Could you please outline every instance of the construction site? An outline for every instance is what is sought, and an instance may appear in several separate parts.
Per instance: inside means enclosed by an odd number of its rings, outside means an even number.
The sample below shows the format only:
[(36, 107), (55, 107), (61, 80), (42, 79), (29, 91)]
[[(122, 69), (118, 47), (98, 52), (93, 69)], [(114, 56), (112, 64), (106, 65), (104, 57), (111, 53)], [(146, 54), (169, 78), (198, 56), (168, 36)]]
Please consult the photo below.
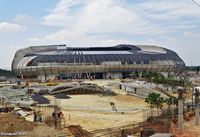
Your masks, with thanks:
[[(199, 91), (200, 78), (197, 74), (190, 79), (191, 83), (197, 87), (187, 87), (186, 91), (180, 87), (171, 87), (149, 81), (143, 77), (131, 79), (109, 79), (99, 80), (91, 79), (51, 80), (41, 82), (23, 79), (7, 80), (0, 83), (0, 96), (1, 100), (0, 113), (0, 128), (1, 136), (25, 136), (62, 137), (66, 136), (75, 137), (148, 137), (169, 137), (173, 136), (178, 137), (196, 137), (200, 136), (199, 127), (199, 111), (197, 106), (199, 99)], [(165, 102), (159, 107), (152, 106), (147, 100), (150, 94), (160, 95), (158, 96), (163, 99), (168, 99), (172, 97), (180, 99), (175, 103), (178, 100), (172, 100), (171, 104)], [(184, 104), (183, 102), (182, 98), (184, 98)]]

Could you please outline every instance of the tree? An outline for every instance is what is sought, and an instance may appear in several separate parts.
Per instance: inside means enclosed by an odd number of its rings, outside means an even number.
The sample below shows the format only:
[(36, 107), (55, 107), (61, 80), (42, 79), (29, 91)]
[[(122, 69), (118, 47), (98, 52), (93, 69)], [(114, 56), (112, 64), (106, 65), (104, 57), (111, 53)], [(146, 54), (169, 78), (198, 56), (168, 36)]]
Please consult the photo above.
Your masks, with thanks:
[(0, 76), (11, 77), (15, 77), (13, 73), (11, 72), (13, 71), (8, 70), (0, 69)]
[(179, 86), (182, 86), (184, 88), (185, 92), (186, 92), (188, 88), (192, 87), (192, 81), (191, 81), (186, 77), (183, 78), (182, 77), (180, 81), (181, 85)]
[(168, 97), (170, 98), (165, 99), (165, 102), (169, 105), (174, 105), (178, 106), (178, 98), (173, 96)]
[[(171, 106), (174, 106), (175, 105), (177, 109), (178, 105), (178, 98), (177, 98), (173, 96), (168, 97), (170, 98), (165, 99), (165, 102), (168, 106), (168, 110), (170, 114)], [(174, 109), (172, 109), (172, 112), (174, 112)], [(173, 113), (172, 114), (173, 116)]]
[(163, 103), (165, 102), (163, 97), (160, 96), (162, 95), (155, 93), (149, 93), (147, 97), (145, 98), (145, 102), (148, 103), (150, 108), (152, 109), (157, 108), (157, 110), (160, 109), (164, 108), (163, 107)]
[(198, 76), (200, 70), (200, 66), (199, 65), (196, 69), (196, 72)]

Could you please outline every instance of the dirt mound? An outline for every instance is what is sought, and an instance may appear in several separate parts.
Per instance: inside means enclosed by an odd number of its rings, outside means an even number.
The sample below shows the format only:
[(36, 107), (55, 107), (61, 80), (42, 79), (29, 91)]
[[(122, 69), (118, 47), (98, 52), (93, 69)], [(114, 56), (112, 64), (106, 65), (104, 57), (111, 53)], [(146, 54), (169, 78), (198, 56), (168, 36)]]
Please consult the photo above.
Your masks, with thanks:
[(34, 123), (27, 121), (23, 118), (15, 116), (9, 113), (5, 114), (0, 114), (0, 132), (12, 132), (27, 131), (32, 131), (34, 127)]

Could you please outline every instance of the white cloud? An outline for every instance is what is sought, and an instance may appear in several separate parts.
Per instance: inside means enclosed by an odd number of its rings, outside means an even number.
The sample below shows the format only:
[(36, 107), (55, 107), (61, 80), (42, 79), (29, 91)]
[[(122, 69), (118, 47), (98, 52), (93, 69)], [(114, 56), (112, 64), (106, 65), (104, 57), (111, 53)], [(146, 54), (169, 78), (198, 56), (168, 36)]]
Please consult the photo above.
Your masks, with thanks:
[(183, 36), (197, 38), (195, 37), (199, 37), (200, 39), (200, 33), (188, 31), (186, 32), (185, 33), (184, 31)]
[(193, 1), (183, 0), (175, 0), (177, 1), (171, 0), (160, 0), (159, 2), (154, 0), (149, 0), (146, 2), (142, 3), (138, 5), (141, 10), (139, 11), (144, 11), (147, 16), (147, 17), (158, 20), (168, 20), (179, 19), (183, 17), (200, 17), (200, 14), (199, 7), (198, 7), (191, 2)]
[(36, 23), (36, 19), (28, 15), (24, 14), (17, 14), (13, 20), (14, 23), (22, 25), (30, 25)]
[[(85, 33), (83, 34), (92, 33), (97, 33), (122, 32), (133, 34), (137, 34), (156, 33), (160, 33), (164, 31), (162, 30), (158, 30), (155, 25), (153, 25), (149, 26), (144, 19), (140, 17), (134, 9), (133, 7), (130, 8), (119, 0), (106, 0), (80, 1), (76, 1), (76, 2), (68, 0), (62, 0), (57, 4), (56, 8), (43, 18), (42, 24), (50, 26), (58, 26), (69, 31), (77, 33)], [(78, 10), (74, 10), (74, 6), (78, 6)]]
[(0, 22), (0, 32), (4, 33), (17, 32), (25, 31), (26, 29), (27, 28), (14, 23), (2, 22)]
[(133, 41), (122, 39), (114, 39), (105, 38), (107, 37), (103, 35), (101, 36), (88, 36), (83, 34), (77, 33), (72, 33), (68, 31), (58, 31), (60, 32), (50, 34), (42, 37), (43, 36), (40, 36), (29, 39), (29, 41), (28, 41), (30, 45), (35, 45), (33, 44), (39, 45), (43, 45), (47, 44), (47, 45), (51, 43), (58, 44), (66, 44), (72, 46), (79, 46), (77, 47), (84, 46), (82, 47), (87, 46), (111, 46), (124, 43), (128, 44), (133, 43)]
[(49, 26), (66, 26), (70, 27), (70, 25), (72, 25), (77, 18), (75, 17), (77, 16), (72, 15), (71, 11), (71, 7), (77, 4), (83, 3), (79, 0), (60, 0), (59, 2), (54, 9), (50, 10), (50, 14), (47, 15), (43, 17), (42, 25), (43, 24)]
[[(30, 44), (39, 44), (66, 43), (72, 46), (110, 46), (122, 43), (143, 44), (162, 45), (168, 48), (178, 51), (179, 50), (181, 55), (186, 59), (185, 52), (182, 50), (189, 51), (186, 49), (195, 48), (199, 49), (197, 46), (197, 37), (200, 36), (198, 32), (200, 19), (200, 9), (190, 1), (186, 0), (161, 0), (157, 1), (153, 0), (133, 2), (131, 3), (122, 1), (122, 0), (83, 0), (60, 0), (53, 10), (49, 10), (49, 14), (48, 14), (42, 18), (42, 23), (43, 25), (57, 28), (58, 30), (45, 35), (46, 36), (39, 35), (29, 40)], [(191, 43), (188, 47), (185, 41), (190, 41)], [(184, 44), (178, 41), (184, 41)], [(198, 50), (193, 50), (192, 53), (193, 53)], [(192, 38), (196, 38), (193, 42)], [(188, 36), (191, 39), (187, 40)]]
[(178, 30), (196, 28), (198, 23), (192, 25), (190, 20), (186, 22), (181, 18), (188, 17), (200, 17), (200, 12), (199, 8), (192, 3), (185, 0), (177, 0), (176, 3), (172, 0), (167, 1), (165, 0), (156, 1), (151, 0), (143, 2), (136, 4), (130, 5), (119, 0), (96, 0), (90, 1), (86, 0), (84, 1), (76, 0), (78, 1), (68, 0), (60, 0), (56, 7), (50, 11), (50, 13), (42, 18), (43, 20), (41, 24), (51, 26), (57, 26), (61, 27), (61, 31), (55, 32), (55, 34), (49, 34), (52, 36), (56, 36), (57, 38), (57, 33), (63, 33), (63, 30), (73, 33), (77, 34), (78, 33), (86, 35), (86, 34), (111, 33), (124, 33), (140, 35), (156, 35), (165, 34), (178, 31)]
[[(44, 25), (61, 27), (61, 30), (44, 36), (39, 36), (30, 39), (30, 42), (34, 43), (34, 42), (38, 43), (39, 41), (56, 42), (60, 42), (68, 40), (71, 41), (83, 40), (83, 41), (87, 40), (93, 40), (95, 38), (90, 35), (94, 34), (98, 34), (100, 38), (103, 33), (117, 33), (140, 34), (157, 34), (164, 33), (170, 30), (160, 30), (157, 26), (153, 25), (149, 25), (146, 21), (141, 18), (134, 9), (129, 7), (120, 0), (104, 0), (82, 1), (76, 0), (78, 1), (66, 0), (61, 0), (54, 9), (50, 10), (50, 13), (42, 18), (43, 19), (42, 24)], [(109, 39), (109, 38), (102, 39), (96, 37), (96, 41), (97, 39), (101, 41)]]
[(106, 40), (101, 40), (100, 43), (105, 46), (109, 46), (121, 44), (130, 44), (134, 42), (132, 41), (131, 41), (123, 39), (108, 39)]
[(128, 28), (126, 27), (132, 26), (132, 24), (135, 20), (135, 25), (137, 25), (136, 21), (138, 18), (136, 14), (125, 7), (118, 2), (117, 2), (113, 0), (98, 0), (100, 1), (95, 1), (88, 3), (86, 7), (84, 8), (84, 12), (83, 12), (79, 15), (79, 19), (76, 24), (75, 30), (82, 32), (89, 33), (94, 33), (111, 32), (128, 31)]

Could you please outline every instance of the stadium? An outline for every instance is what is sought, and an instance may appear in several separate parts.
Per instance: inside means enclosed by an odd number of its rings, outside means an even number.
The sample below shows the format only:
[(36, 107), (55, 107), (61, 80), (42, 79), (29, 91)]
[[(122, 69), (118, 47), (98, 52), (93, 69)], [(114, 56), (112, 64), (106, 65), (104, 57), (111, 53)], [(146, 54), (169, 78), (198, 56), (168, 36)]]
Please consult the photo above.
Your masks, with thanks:
[(37, 46), (33, 46), (26, 48), (18, 50), (16, 53), (12, 63), (12, 70), (16, 76), (26, 78), (34, 78), (42, 80), (52, 79), (59, 78), (81, 78), (81, 79), (94, 77), (95, 78), (125, 78), (130, 76), (135, 73), (147, 71), (148, 72), (165, 72), (170, 73), (179, 72), (185, 68), (185, 64), (181, 58), (174, 51), (161, 47), (149, 45), (137, 45), (122, 44), (111, 47), (69, 47), (65, 45), (57, 45)]

